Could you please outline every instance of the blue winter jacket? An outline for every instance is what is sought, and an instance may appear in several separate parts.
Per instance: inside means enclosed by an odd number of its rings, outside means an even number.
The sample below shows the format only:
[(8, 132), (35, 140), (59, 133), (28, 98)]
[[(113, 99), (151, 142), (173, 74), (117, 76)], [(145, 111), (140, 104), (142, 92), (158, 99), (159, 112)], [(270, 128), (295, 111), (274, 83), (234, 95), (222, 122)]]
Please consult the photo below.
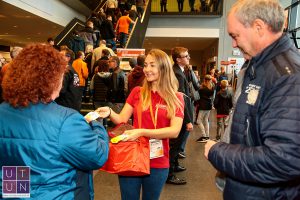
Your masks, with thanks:
[(230, 144), (222, 143), (218, 143), (211, 148), (208, 157), (210, 162), (219, 170), (227, 174), (224, 196), (225, 200), (300, 200), (300, 55), (298, 51), (291, 42), (287, 35), (283, 35), (280, 39), (276, 41), (251, 60), (247, 69), (242, 87), (242, 91), (237, 103), (233, 119)]
[[(2, 166), (29, 166), (31, 171), (30, 176), (30, 199), (39, 200), (68, 200), (77, 199), (84, 200), (93, 199), (92, 170), (100, 168), (107, 161), (109, 147), (107, 133), (103, 126), (98, 122), (94, 121), (88, 124), (83, 117), (75, 110), (63, 107), (53, 102), (48, 104), (41, 103), (24, 108), (13, 108), (9, 104), (5, 103), (0, 104), (0, 162), (1, 166), (0, 171), (2, 175)], [(0, 198), (2, 197), (2, 178), (0, 175)]]

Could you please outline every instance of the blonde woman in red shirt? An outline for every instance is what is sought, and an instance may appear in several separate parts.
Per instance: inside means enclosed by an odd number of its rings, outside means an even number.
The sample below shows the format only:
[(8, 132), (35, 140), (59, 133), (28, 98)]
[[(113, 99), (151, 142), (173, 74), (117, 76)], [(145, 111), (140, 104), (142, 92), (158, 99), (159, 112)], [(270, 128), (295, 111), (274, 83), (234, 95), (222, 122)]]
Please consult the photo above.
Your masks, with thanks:
[(138, 128), (138, 118), (137, 107), (142, 100), (141, 127), (142, 128), (124, 131), (127, 136), (123, 141), (133, 141), (142, 136), (146, 137), (150, 139), (150, 150), (153, 151), (152, 146), (152, 142), (159, 142), (159, 149), (163, 149), (162, 154), (157, 157), (150, 158), (150, 175), (134, 177), (123, 176), (119, 176), (119, 180), (121, 192), (122, 200), (139, 200), (141, 190), (143, 200), (158, 200), (162, 189), (167, 179), (169, 167), (169, 138), (176, 138), (180, 131), (182, 125), (184, 113), (184, 103), (182, 93), (178, 93), (178, 82), (173, 71), (169, 57), (166, 53), (157, 49), (150, 51), (146, 57), (143, 70), (145, 74), (145, 80), (142, 87), (135, 87), (130, 94), (122, 111), (118, 114), (108, 107), (102, 107), (97, 109), (101, 117), (108, 117), (116, 124), (128, 121), (133, 114), (134, 117), (133, 126)]

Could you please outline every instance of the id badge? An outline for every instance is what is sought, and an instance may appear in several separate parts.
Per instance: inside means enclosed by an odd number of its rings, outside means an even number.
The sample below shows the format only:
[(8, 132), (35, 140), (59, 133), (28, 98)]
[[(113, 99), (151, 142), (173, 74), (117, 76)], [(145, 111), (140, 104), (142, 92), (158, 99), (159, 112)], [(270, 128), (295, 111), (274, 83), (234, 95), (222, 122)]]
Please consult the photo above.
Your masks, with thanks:
[(151, 139), (149, 140), (150, 148), (150, 159), (152, 159), (162, 157), (164, 156), (163, 147), (162, 140), (155, 139)]

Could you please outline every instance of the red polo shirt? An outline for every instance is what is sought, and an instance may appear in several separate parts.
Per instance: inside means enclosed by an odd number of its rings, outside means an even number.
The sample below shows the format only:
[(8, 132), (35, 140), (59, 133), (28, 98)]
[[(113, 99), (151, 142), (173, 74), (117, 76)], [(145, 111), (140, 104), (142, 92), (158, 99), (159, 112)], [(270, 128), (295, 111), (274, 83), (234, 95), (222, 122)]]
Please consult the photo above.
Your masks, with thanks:
[[(170, 120), (167, 116), (166, 104), (165, 102), (157, 92), (151, 92), (152, 109), (155, 114), (156, 110), (156, 106), (158, 108), (157, 113), (157, 122), (156, 129), (168, 127), (170, 126)], [(169, 168), (169, 140), (167, 137), (166, 139), (162, 139), (163, 143), (164, 155), (163, 157), (151, 159), (150, 163), (150, 167), (153, 168)], [(133, 126), (137, 128), (138, 126), (138, 121), (137, 108), (139, 103), (140, 95), (140, 91), (141, 87), (135, 87), (127, 98), (126, 103), (130, 104), (133, 108), (134, 110), (133, 115), (134, 117)], [(142, 121), (141, 128), (150, 129), (155, 129), (154, 125), (151, 118), (150, 109), (146, 109), (148, 110), (142, 111)], [(181, 117), (181, 118), (185, 117), (183, 112), (184, 108), (180, 109), (181, 108), (177, 108), (175, 114), (176, 117)], [(184, 102), (182, 93), (177, 93), (177, 96), (184, 106)], [(155, 105), (160, 104), (159, 107)]]

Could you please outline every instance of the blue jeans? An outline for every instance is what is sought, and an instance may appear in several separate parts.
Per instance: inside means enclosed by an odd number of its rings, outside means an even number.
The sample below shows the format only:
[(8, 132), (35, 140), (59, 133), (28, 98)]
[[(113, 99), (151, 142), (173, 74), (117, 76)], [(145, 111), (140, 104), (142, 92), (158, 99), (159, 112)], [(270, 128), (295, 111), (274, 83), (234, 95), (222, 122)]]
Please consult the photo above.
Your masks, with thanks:
[(121, 193), (122, 200), (139, 200), (140, 198), (140, 194), (142, 188), (142, 200), (159, 200), (160, 194), (165, 183), (167, 179), (169, 169), (167, 168), (151, 168), (150, 171), (150, 175), (144, 176), (119, 176), (119, 181)]
[(127, 40), (127, 34), (122, 32), (120, 32), (120, 44), (122, 48), (125, 48)]
[(111, 48), (114, 52), (116, 49), (116, 42), (112, 39), (105, 39), (107, 44), (111, 44), (112, 47)]

